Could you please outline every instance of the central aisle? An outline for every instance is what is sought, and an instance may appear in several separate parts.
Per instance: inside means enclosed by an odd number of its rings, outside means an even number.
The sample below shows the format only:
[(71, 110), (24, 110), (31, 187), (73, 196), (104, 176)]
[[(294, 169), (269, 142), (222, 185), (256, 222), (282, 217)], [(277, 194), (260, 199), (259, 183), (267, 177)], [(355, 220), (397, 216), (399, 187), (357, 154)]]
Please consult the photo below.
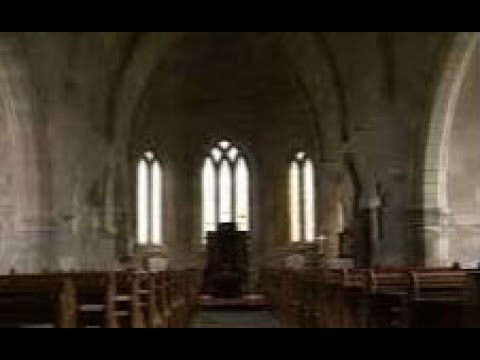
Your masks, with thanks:
[(281, 326), (278, 320), (268, 311), (225, 311), (212, 310), (208, 311), (201, 311), (195, 315), (190, 326), (192, 328), (280, 328)]

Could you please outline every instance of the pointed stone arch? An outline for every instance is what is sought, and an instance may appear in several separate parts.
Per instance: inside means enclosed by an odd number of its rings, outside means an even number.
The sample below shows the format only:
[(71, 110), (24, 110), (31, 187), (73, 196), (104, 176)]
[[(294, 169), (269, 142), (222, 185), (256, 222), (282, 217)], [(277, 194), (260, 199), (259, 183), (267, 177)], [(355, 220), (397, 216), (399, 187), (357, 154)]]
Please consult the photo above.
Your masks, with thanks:
[(425, 266), (432, 266), (445, 265), (448, 260), (448, 210), (446, 180), (447, 174), (448, 144), (456, 107), (458, 101), (461, 88), (469, 62), (479, 38), (479, 32), (462, 32), (454, 36), (441, 66), (441, 72), (434, 91), (433, 102), (424, 135), (424, 147), (422, 172), (418, 174), (421, 179), (419, 201), (421, 202), (418, 207), (422, 209), (421, 219), (417, 224), (417, 230), (422, 239), (422, 248), (419, 254)]

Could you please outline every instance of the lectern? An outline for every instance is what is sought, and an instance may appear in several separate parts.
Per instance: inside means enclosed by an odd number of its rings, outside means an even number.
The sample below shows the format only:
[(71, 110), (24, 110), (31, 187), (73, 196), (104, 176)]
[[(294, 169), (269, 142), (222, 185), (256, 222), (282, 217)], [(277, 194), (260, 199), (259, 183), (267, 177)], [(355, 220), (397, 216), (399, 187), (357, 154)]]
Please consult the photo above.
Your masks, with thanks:
[(204, 289), (205, 293), (219, 298), (231, 298), (240, 297), (248, 277), (248, 232), (237, 231), (235, 223), (224, 223), (218, 225), (218, 231), (207, 233), (207, 262), (204, 277)]

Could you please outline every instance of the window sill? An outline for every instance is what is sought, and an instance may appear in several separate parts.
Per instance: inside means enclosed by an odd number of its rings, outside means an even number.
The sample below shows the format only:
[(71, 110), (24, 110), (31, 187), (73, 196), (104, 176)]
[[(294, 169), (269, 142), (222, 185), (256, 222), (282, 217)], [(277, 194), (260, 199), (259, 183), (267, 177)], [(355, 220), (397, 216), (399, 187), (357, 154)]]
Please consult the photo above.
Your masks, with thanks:
[(296, 243), (291, 243), (284, 247), (284, 251), (292, 253), (292, 252), (301, 253), (307, 253), (313, 251), (320, 253), (321, 253), (321, 249), (319, 249), (317, 244), (310, 242), (298, 242)]
[(137, 245), (139, 244), (135, 245), (135, 254), (139, 255), (150, 256), (154, 255), (163, 256), (167, 255), (168, 251), (167, 247), (164, 245)]

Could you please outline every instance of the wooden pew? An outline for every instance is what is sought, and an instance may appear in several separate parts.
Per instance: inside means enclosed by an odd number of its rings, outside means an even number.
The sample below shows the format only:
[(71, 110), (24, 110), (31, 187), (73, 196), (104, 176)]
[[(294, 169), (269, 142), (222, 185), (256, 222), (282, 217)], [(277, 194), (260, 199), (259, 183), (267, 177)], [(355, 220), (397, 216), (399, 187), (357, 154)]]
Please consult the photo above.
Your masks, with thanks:
[(124, 327), (139, 328), (144, 328), (153, 322), (151, 311), (155, 311), (149, 307), (150, 303), (150, 298), (152, 295), (149, 286), (149, 273), (138, 271), (129, 271), (127, 272), (120, 272), (115, 274), (117, 278), (116, 281), (117, 285), (114, 299), (114, 303), (116, 307), (115, 311), (123, 311), (125, 317), (129, 317), (130, 322), (126, 323)]
[(78, 327), (139, 328), (153, 326), (156, 317), (155, 295), (151, 288), (150, 274), (130, 270), (125, 272), (104, 272), (78, 273), (71, 275), (76, 293)]
[(401, 269), (325, 269), (297, 271), (277, 269), (267, 269), (262, 276), (265, 282), (264, 288), (282, 322), (289, 327), (416, 327), (429, 326), (461, 326), (464, 310), (466, 282), (466, 272), (446, 268), (418, 269), (405, 268)]
[(265, 287), (266, 295), (270, 302), (271, 302), (274, 314), (281, 320), (285, 315), (282, 311), (284, 307), (283, 304), (285, 301), (283, 297), (284, 292), (283, 291), (285, 283), (285, 278), (282, 282), (282, 278), (280, 270), (276, 269), (269, 269), (265, 277), (266, 284)]
[(301, 279), (298, 273), (294, 271), (287, 271), (282, 274), (281, 280), (282, 280), (281, 286), (282, 298), (281, 308), (284, 315), (284, 322), (286, 326), (291, 328), (295, 327), (299, 327), (298, 319), (300, 306), (301, 302), (300, 293), (301, 284), (299, 283)]
[[(370, 270), (369, 308), (370, 314), (370, 327), (408, 327), (439, 326), (461, 326), (461, 316), (465, 295), (465, 280), (466, 272), (447, 268), (411, 269), (380, 269)], [(448, 316), (440, 315), (447, 312), (451, 315), (448, 321), (444, 321)], [(443, 321), (445, 325), (441, 325), (439, 320)]]
[(123, 299), (117, 297), (117, 278), (114, 272), (105, 273), (93, 272), (87, 272), (83, 273), (76, 273), (71, 275), (72, 277), (76, 294), (77, 314), (77, 327), (83, 327), (119, 328), (123, 319), (131, 314), (124, 311), (118, 308), (118, 302), (122, 302)]
[(18, 275), (0, 276), (0, 326), (5, 327), (16, 327), (45, 325), (55, 327), (66, 328), (75, 326), (74, 306), (74, 289), (70, 278), (61, 274), (51, 274), (45, 275)]
[(289, 301), (287, 298), (290, 285), (289, 283), (290, 277), (285, 269), (275, 269), (269, 268), (267, 269), (262, 269), (261, 274), (261, 286), (266, 297), (271, 304), (272, 310), (274, 314), (282, 323), (287, 324)]
[(410, 313), (410, 327), (463, 327), (463, 314), (466, 297), (467, 272), (458, 270), (444, 271), (410, 271), (411, 280)]
[(342, 327), (349, 328), (363, 328), (367, 327), (368, 315), (368, 271), (364, 269), (348, 269), (344, 271), (344, 275), (342, 287), (343, 299), (340, 300), (344, 308), (342, 314)]
[(0, 276), (0, 326), (12, 327), (27, 325), (43, 325), (48, 324), (53, 327), (105, 327), (110, 328), (131, 327), (135, 328), (152, 327), (182, 327), (187, 325), (191, 310), (196, 303), (196, 297), (200, 289), (201, 277), (199, 271), (179, 271), (154, 274), (149, 272), (126, 271), (122, 272), (93, 272), (54, 274)]
[(197, 302), (198, 296), (200, 292), (200, 288), (202, 283), (201, 271), (194, 269), (189, 269), (185, 271), (186, 277), (186, 318), (188, 323), (190, 321), (193, 312), (197, 307)]
[(323, 288), (323, 284), (322, 273), (316, 270), (310, 269), (304, 272), (301, 287), (301, 304), (299, 317), (300, 327), (305, 328), (316, 328), (321, 326), (323, 319), (325, 315), (322, 304), (323, 302), (322, 297), (324, 289)]
[(463, 322), (464, 326), (468, 328), (480, 328), (480, 270), (471, 271), (467, 274), (466, 279), (466, 296), (463, 317), (464, 321)]
[(181, 309), (182, 303), (179, 279), (179, 275), (178, 271), (170, 271), (166, 274), (167, 276), (167, 290), (168, 294), (169, 314), (170, 314), (169, 321), (169, 328), (177, 328), (181, 327)]
[(323, 315), (322, 308), (318, 299), (321, 295), (321, 281), (320, 276), (317, 272), (308, 270), (267, 269), (263, 269), (261, 277), (263, 290), (267, 298), (270, 302), (274, 313), (284, 326), (289, 327), (318, 327)]
[(368, 322), (368, 327), (377, 328), (387, 328), (396, 327), (403, 328), (409, 326), (408, 310), (411, 281), (408, 270), (400, 269), (369, 269), (369, 279)]
[(344, 322), (343, 319), (344, 305), (343, 286), (347, 272), (346, 269), (323, 269), (323, 295), (319, 306), (323, 307), (325, 316), (323, 317), (322, 327), (329, 328), (336, 328), (343, 327)]
[(156, 309), (158, 321), (158, 327), (169, 328), (174, 328), (183, 327), (187, 325), (193, 308), (197, 305), (197, 297), (202, 283), (201, 272), (196, 270), (186, 270), (184, 271), (167, 271), (154, 274), (155, 282), (155, 295)]
[(154, 275), (155, 281), (156, 297), (157, 309), (159, 316), (160, 321), (158, 327), (164, 328), (168, 328), (173, 323), (172, 318), (171, 298), (170, 293), (171, 290), (169, 281), (169, 277), (167, 272), (160, 272)]

